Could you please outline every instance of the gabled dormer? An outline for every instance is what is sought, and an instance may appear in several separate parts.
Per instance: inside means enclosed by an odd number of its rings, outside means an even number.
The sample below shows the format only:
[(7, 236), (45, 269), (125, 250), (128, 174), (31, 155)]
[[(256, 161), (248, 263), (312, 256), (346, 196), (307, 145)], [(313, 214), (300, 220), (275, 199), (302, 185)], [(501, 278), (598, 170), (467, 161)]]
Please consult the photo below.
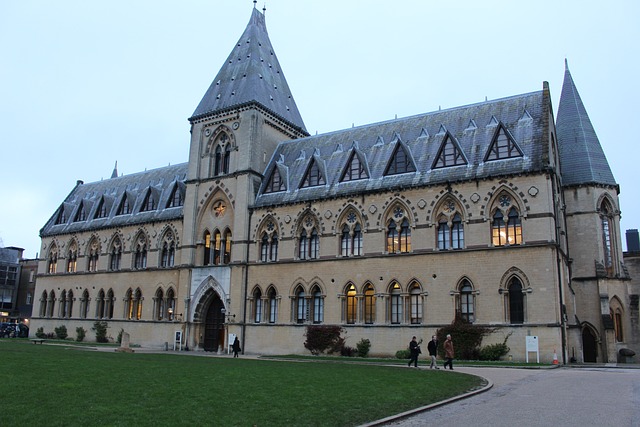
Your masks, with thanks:
[(433, 168), (442, 168), (467, 164), (467, 161), (458, 143), (452, 135), (447, 131), (446, 131), (443, 139), (433, 164)]
[(522, 157), (523, 153), (516, 143), (514, 139), (502, 123), (500, 122), (497, 127), (493, 138), (484, 160), (487, 161), (498, 160), (517, 157)]

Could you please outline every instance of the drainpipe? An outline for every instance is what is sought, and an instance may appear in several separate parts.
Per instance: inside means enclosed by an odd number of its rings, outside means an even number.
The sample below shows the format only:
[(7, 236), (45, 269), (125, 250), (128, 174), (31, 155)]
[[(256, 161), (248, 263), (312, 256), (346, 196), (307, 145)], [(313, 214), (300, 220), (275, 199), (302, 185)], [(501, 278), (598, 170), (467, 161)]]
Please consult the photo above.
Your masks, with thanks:
[[(560, 185), (560, 180), (556, 172), (555, 166), (551, 170), (552, 182), (551, 180), (554, 212), (554, 224), (556, 244), (556, 260), (557, 264), (558, 286), (560, 305), (561, 344), (562, 350), (562, 361), (563, 365), (567, 365), (566, 354), (567, 350), (566, 323), (566, 311), (564, 298), (562, 272), (562, 261), (560, 253), (561, 249), (560, 241), (561, 235), (559, 232), (559, 228), (557, 215), (559, 214), (562, 209), (562, 205), (559, 210), (556, 204), (556, 182)], [(567, 243), (567, 258), (568, 256), (568, 241)], [(562, 199), (560, 202), (564, 204)]]
[(245, 342), (247, 315), (247, 303), (248, 281), (248, 267), (249, 263), (250, 241), (251, 220), (253, 211), (249, 208), (249, 214), (247, 222), (247, 226), (245, 258), (243, 269), (243, 298), (242, 329), (242, 355), (245, 351)]

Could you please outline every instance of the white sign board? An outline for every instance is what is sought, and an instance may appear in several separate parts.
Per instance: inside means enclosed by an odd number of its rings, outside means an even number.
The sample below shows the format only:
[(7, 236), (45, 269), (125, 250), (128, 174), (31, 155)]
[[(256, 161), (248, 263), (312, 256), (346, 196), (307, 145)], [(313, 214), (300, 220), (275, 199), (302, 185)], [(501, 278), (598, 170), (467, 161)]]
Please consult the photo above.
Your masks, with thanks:
[(526, 336), (526, 363), (529, 363), (529, 352), (535, 352), (536, 354), (536, 362), (539, 363), (539, 353), (538, 336)]

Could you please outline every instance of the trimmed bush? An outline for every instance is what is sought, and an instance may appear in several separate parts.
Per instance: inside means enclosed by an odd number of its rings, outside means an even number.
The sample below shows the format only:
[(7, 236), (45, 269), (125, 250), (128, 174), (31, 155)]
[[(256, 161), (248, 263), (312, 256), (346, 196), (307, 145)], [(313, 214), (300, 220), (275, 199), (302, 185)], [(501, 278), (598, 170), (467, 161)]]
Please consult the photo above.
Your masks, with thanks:
[(96, 334), (96, 341), (102, 343), (106, 343), (108, 342), (107, 335), (108, 323), (104, 321), (95, 321), (92, 329)]
[(363, 337), (356, 345), (357, 351), (357, 355), (364, 358), (368, 357), (369, 349), (370, 351), (371, 344), (369, 339), (364, 339)]
[(77, 327), (76, 330), (76, 341), (78, 342), (82, 342), (84, 339), (86, 335), (86, 331), (85, 329), (81, 327)]
[(55, 334), (58, 339), (64, 340), (67, 338), (68, 334), (66, 326), (62, 325), (62, 326), (55, 328), (54, 327)]
[(39, 327), (36, 331), (35, 335), (36, 337), (41, 339), (46, 338), (46, 334), (44, 332), (43, 327)]

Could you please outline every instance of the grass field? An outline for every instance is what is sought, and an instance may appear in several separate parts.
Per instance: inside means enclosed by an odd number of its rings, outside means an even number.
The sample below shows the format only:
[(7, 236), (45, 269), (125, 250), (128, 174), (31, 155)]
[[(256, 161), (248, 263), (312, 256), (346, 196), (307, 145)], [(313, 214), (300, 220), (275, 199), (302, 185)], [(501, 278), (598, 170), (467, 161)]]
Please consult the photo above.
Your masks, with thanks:
[(311, 361), (283, 361), (220, 357), (199, 357), (190, 352), (153, 354), (100, 351), (68, 345), (34, 345), (25, 340), (1, 339), (0, 343), (3, 395), (0, 401), (0, 424), (8, 426), (148, 426), (155, 425), (286, 426), (354, 426), (441, 400), (478, 387), (483, 382), (479, 378), (454, 372), (418, 370), (404, 366), (384, 366), (326, 361), (322, 363)]

